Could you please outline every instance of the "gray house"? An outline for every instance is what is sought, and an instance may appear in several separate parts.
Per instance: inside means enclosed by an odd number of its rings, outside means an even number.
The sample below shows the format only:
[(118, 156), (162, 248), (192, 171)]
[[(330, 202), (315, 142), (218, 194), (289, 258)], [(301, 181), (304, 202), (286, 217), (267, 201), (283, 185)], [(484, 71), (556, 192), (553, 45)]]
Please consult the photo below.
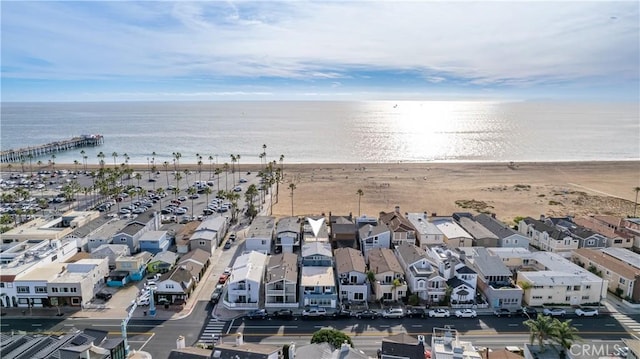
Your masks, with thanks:
[(480, 214), (474, 217), (475, 221), (481, 224), (495, 235), (498, 237), (498, 247), (507, 247), (511, 248), (515, 247), (519, 247), (527, 249), (529, 248), (529, 238), (519, 233), (507, 225), (496, 219), (494, 215)]
[(294, 248), (300, 248), (301, 231), (302, 227), (298, 217), (287, 217), (280, 219), (276, 225), (276, 236), (274, 248), (276, 253), (284, 252), (287, 253), (293, 253)]
[(463, 229), (473, 237), (473, 246), (486, 247), (498, 247), (499, 237), (485, 227), (480, 223), (476, 221), (470, 213), (454, 213), (453, 218)]

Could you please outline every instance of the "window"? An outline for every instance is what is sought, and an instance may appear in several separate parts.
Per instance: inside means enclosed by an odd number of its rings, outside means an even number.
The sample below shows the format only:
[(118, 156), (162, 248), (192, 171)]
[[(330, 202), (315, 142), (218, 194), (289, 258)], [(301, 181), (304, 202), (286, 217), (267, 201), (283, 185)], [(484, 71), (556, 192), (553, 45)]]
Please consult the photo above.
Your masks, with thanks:
[(534, 296), (531, 298), (536, 299), (542, 299), (542, 296)]
[(392, 298), (392, 294), (390, 293), (383, 293), (383, 295), (382, 299), (385, 300), (391, 300)]
[(51, 290), (53, 293), (57, 293), (59, 291), (57, 287), (52, 287)]
[(622, 239), (617, 239), (613, 241), (615, 242), (613, 243), (617, 244), (621, 244), (622, 243)]
[(622, 278), (620, 278), (619, 281), (620, 284), (625, 284), (626, 282), (626, 280)]
[(120, 238), (121, 243), (122, 242), (126, 242), (126, 238)]
[(28, 286), (17, 286), (16, 289), (17, 289), (17, 293), (30, 293), (30, 290)]
[[(567, 296), (565, 297), (565, 301), (568, 301), (566, 302), (570, 301), (571, 297), (570, 299), (570, 296)], [(551, 299), (551, 296), (548, 298)]]
[(548, 296), (547, 299), (552, 299), (553, 297), (552, 296)]
[(392, 277), (390, 276), (385, 276), (385, 283), (391, 283), (392, 281)]
[(47, 293), (47, 287), (43, 287), (37, 286), (39, 287), (35, 287), (35, 293)]
[(0, 288), (4, 288), (5, 286), (3, 282), (0, 282)]
[(595, 240), (591, 239), (587, 241), (587, 245), (589, 246), (593, 246), (595, 244)]
[(62, 291), (66, 293), (69, 292), (69, 288), (68, 287), (64, 287), (63, 289), (62, 287)]
[(174, 289), (174, 284), (167, 284), (164, 286), (168, 289)]
[(579, 291), (580, 290), (580, 286), (578, 285), (577, 285), (573, 287), (574, 292), (575, 291)]
[(204, 246), (205, 245), (205, 241), (201, 240), (200, 242), (199, 240), (199, 245)]
[(74, 297), (75, 298), (71, 298), (71, 301), (72, 305), (79, 305), (80, 303), (80, 298)]
[(397, 293), (399, 298), (403, 297), (404, 296), (404, 292), (402, 291), (398, 291)]
[(583, 301), (584, 300), (588, 300), (589, 298), (589, 297), (587, 294), (586, 296), (582, 296)]
[(75, 293), (77, 292), (77, 288), (73, 287), (71, 289), (70, 287), (70, 292)]
[(364, 298), (364, 293), (354, 293), (354, 300), (363, 300)]
[(585, 288), (585, 289), (589, 289), (592, 287), (590, 285), (586, 285)]

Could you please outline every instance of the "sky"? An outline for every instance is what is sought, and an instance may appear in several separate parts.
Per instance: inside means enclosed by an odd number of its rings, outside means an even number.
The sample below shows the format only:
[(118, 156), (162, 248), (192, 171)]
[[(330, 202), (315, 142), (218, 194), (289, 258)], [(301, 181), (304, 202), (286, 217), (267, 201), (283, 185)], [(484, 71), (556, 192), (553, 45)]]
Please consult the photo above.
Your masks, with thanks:
[(493, 99), (603, 100), (638, 101), (640, 90), (640, 2), (585, 1), (471, 1), (225, 1), (6, 1), (1, 1), (1, 101), (236, 100), (370, 100)]

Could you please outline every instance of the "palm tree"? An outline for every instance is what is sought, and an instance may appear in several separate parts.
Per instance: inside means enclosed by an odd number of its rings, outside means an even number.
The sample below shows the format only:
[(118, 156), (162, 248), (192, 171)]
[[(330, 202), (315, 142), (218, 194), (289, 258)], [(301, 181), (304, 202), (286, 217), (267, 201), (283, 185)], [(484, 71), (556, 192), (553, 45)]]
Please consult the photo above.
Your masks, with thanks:
[(279, 159), (280, 161), (280, 168), (283, 176), (284, 176), (284, 172), (283, 163), (285, 156), (282, 154), (281, 154)]
[(104, 168), (104, 161), (105, 155), (101, 150), (97, 155), (97, 156), (99, 159), (99, 164), (101, 168)]
[(294, 216), (294, 192), (296, 188), (296, 186), (294, 183), (290, 183), (288, 187), (290, 189), (291, 203), (292, 216)]
[(264, 158), (265, 160), (265, 167), (267, 162), (267, 157), (266, 150), (267, 146), (268, 145), (264, 144), (262, 146)]
[(169, 162), (164, 160), (163, 165), (165, 171), (167, 184), (167, 188), (169, 185), (169, 181), (168, 170)]
[(156, 193), (159, 197), (158, 202), (159, 200), (159, 208), (162, 209), (162, 201), (163, 195), (165, 192), (164, 188), (160, 187), (155, 190)]
[(358, 189), (356, 193), (358, 196), (358, 217), (360, 217), (361, 213), (361, 198), (364, 194), (363, 190), (362, 189)]
[(185, 174), (185, 181), (186, 185), (185, 188), (189, 188), (190, 186), (189, 182), (189, 178), (188, 178), (190, 170), (186, 169), (182, 172)]
[(225, 191), (228, 191), (228, 175), (229, 167), (228, 163), (224, 163), (223, 168), (225, 172)]
[(174, 158), (174, 169), (176, 172), (178, 171), (179, 161), (182, 156), (181, 153), (177, 152), (173, 152), (172, 154)]
[(636, 211), (638, 204), (638, 195), (640, 191), (640, 187), (635, 187), (634, 190), (636, 195), (635, 196), (634, 214), (634, 218), (636, 218)]
[(177, 191), (176, 196), (177, 197), (180, 192), (180, 181), (182, 178), (182, 176), (180, 172), (176, 172), (174, 176), (176, 181), (176, 187)]
[(56, 156), (57, 155), (53, 154), (51, 156), (51, 162), (52, 170), (55, 171), (55, 162)]
[(209, 175), (210, 179), (213, 175), (213, 156), (209, 155), (208, 158), (208, 159), (210, 163), (210, 177)]
[(395, 278), (392, 282), (392, 292), (393, 300), (398, 300), (397, 295), (397, 288), (401, 286), (402, 284), (400, 280), (401, 279)]
[(86, 171), (86, 165), (85, 156), (86, 152), (83, 150), (81, 150), (80, 153), (83, 159), (84, 170)]
[(238, 178), (238, 182), (239, 180), (241, 175), (240, 166), (240, 162), (241, 156), (242, 155), (238, 154), (236, 156), (237, 166)]
[(192, 216), (194, 215), (194, 196), (197, 192), (197, 190), (196, 188), (192, 186), (193, 187), (188, 187), (187, 192), (187, 193), (191, 199), (192, 204), (191, 208)]
[(114, 168), (117, 167), (116, 160), (118, 156), (118, 153), (114, 151), (112, 154), (112, 156), (114, 160)]
[(208, 186), (206, 186), (203, 190), (204, 195), (205, 193), (206, 199), (206, 203), (209, 203), (209, 196), (212, 192), (211, 188)]
[(29, 161), (29, 164), (30, 172), (33, 173), (32, 164), (33, 159), (34, 157), (32, 153), (29, 153), (27, 157), (28, 157)]
[(231, 154), (230, 156), (232, 165), (232, 181), (235, 185), (235, 162), (237, 161), (237, 157), (235, 155)]
[(570, 349), (573, 344), (580, 339), (578, 335), (578, 330), (571, 325), (572, 320), (559, 321), (556, 317), (553, 322), (554, 328), (551, 340), (557, 343), (561, 346), (563, 350)]
[(216, 166), (214, 173), (216, 176), (217, 190), (220, 191), (220, 187), (219, 176), (221, 172), (221, 169), (217, 167)]
[(547, 316), (539, 314), (536, 319), (528, 319), (522, 323), (529, 328), (530, 332), (530, 344), (533, 344), (536, 339), (542, 353), (545, 349), (545, 341), (552, 337), (555, 329), (553, 319), (551, 316)]

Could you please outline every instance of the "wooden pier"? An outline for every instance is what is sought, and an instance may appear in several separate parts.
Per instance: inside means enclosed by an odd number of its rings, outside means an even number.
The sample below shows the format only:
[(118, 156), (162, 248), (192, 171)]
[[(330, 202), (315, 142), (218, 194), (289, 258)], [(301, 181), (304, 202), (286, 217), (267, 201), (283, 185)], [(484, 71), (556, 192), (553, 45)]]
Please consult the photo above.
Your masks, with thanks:
[(58, 141), (42, 145), (18, 149), (16, 150), (12, 149), (3, 151), (0, 152), (0, 163), (17, 163), (30, 158), (35, 158), (52, 154), (53, 153), (85, 147), (93, 147), (98, 146), (104, 143), (104, 136), (97, 134), (95, 135), (83, 135), (66, 140)]

